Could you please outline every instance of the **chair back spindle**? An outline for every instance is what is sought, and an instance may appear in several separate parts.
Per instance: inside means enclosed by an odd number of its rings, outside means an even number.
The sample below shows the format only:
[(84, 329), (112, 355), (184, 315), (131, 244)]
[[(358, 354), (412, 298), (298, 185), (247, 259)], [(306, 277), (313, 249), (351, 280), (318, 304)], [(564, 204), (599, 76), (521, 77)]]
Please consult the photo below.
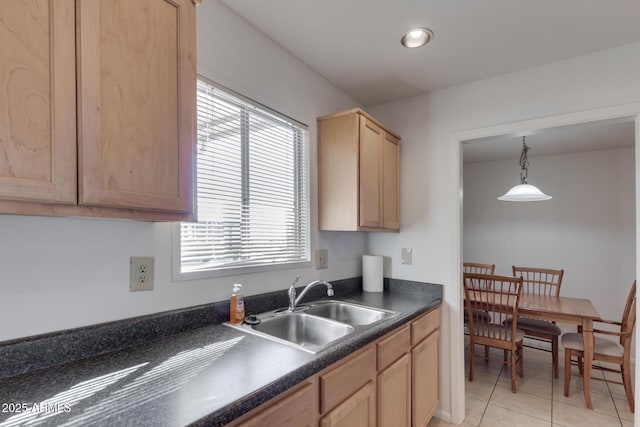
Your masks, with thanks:
[[(510, 329), (503, 326), (503, 322), (509, 318), (517, 319), (519, 302), (522, 289), (522, 278), (464, 273), (465, 300), (469, 321), (469, 329), (473, 331), (475, 336), (504, 341), (510, 341), (516, 337), (517, 322), (512, 322)], [(492, 313), (490, 318), (477, 315), (483, 311)]]
[(559, 270), (539, 268), (512, 266), (513, 277), (523, 277), (523, 293), (542, 295), (559, 296), (564, 270)]
[(482, 263), (465, 262), (463, 265), (463, 273), (480, 274), (484, 274), (493, 275), (495, 270), (495, 264), (486, 264)]

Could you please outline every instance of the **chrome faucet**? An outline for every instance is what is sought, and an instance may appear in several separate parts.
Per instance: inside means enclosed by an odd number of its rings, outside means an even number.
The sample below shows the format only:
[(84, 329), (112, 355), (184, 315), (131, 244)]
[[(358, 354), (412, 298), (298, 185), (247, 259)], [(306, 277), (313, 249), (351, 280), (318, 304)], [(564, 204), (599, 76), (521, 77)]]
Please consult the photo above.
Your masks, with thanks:
[(288, 291), (289, 305), (288, 312), (293, 312), (297, 305), (309, 290), (313, 287), (317, 285), (325, 285), (327, 288), (327, 296), (333, 296), (334, 292), (331, 284), (323, 280), (317, 280), (310, 283), (305, 287), (296, 299), (296, 292), (295, 287), (300, 277), (299, 275), (294, 281)]

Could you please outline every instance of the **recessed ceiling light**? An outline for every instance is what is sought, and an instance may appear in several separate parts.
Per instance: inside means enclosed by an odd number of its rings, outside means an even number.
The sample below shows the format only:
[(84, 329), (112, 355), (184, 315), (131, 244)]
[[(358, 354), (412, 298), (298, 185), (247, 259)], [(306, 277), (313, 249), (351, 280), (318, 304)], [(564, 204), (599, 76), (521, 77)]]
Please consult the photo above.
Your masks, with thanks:
[(433, 30), (426, 28), (413, 28), (408, 31), (402, 36), (401, 41), (402, 45), (408, 48), (415, 48), (423, 46), (429, 42), (434, 36)]

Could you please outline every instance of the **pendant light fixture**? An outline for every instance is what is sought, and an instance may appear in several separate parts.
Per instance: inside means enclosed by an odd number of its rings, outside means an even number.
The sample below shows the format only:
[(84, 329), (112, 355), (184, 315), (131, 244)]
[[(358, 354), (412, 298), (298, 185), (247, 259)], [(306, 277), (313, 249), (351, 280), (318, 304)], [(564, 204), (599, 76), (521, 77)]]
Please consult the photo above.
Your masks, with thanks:
[(527, 154), (530, 148), (525, 144), (525, 136), (523, 136), (523, 149), (520, 157), (521, 177), (521, 183), (515, 186), (502, 196), (498, 197), (498, 200), (507, 201), (540, 201), (552, 199), (552, 197), (544, 193), (534, 186), (535, 185), (528, 184), (527, 180), (528, 168), (529, 164)]

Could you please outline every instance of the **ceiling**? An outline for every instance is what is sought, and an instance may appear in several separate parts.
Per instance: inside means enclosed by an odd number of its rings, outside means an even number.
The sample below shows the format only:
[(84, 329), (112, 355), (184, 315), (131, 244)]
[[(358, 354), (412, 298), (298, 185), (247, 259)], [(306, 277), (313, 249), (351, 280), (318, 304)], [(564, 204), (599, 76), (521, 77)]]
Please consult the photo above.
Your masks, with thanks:
[[(414, 95), (584, 54), (640, 41), (640, 0), (617, 0), (613, 2), (598, 0), (350, 0), (220, 0), (226, 5), (365, 107), (376, 105)], [(404, 32), (414, 26), (423, 26), (434, 30), (435, 38), (423, 48), (405, 49), (399, 41)]]
[(468, 163), (519, 158), (522, 148), (522, 137), (526, 135), (526, 143), (531, 149), (528, 153), (528, 157), (534, 157), (566, 154), (570, 153), (634, 147), (635, 141), (635, 125), (632, 117), (612, 120), (606, 120), (518, 133), (476, 139), (465, 142), (463, 146), (463, 157), (464, 163)]

